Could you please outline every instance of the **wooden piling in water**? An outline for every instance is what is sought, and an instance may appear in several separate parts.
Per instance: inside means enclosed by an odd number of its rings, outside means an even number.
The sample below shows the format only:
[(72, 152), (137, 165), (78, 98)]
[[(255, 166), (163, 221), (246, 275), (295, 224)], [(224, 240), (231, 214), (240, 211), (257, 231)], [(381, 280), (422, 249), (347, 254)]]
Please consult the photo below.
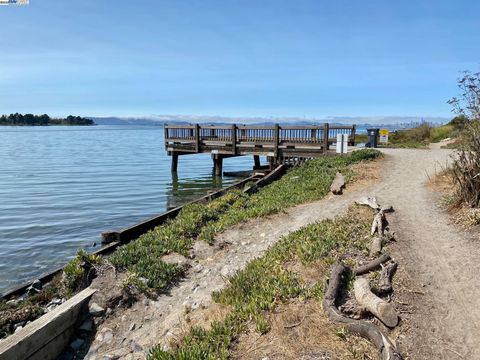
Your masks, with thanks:
[(260, 157), (259, 155), (255, 155), (253, 156), (254, 160), (254, 170), (260, 169), (261, 166), (260, 161)]
[(178, 157), (179, 155), (173, 152), (171, 156), (172, 158), (171, 166), (171, 170), (173, 173), (177, 172), (178, 164)]
[(223, 156), (220, 154), (212, 154), (212, 158), (214, 163), (214, 175), (216, 176), (220, 176), (222, 175), (223, 161)]

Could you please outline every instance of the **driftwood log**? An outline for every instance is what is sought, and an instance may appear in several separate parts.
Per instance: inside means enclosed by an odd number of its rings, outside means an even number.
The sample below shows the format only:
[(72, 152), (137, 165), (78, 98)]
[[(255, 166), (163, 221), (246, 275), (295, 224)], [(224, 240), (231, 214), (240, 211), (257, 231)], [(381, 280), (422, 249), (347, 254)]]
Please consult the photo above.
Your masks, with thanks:
[(380, 209), (380, 205), (377, 202), (376, 198), (374, 197), (365, 197), (361, 199), (356, 201), (356, 204), (361, 205), (365, 205), (370, 207), (375, 210), (379, 210)]
[(331, 185), (330, 189), (333, 194), (337, 195), (341, 195), (343, 191), (343, 188), (345, 188), (345, 179), (343, 175), (339, 172), (337, 172), (335, 177)]
[(354, 289), (355, 297), (360, 306), (365, 308), (387, 326), (391, 328), (395, 327), (398, 323), (399, 319), (394, 307), (389, 303), (375, 295), (371, 290), (369, 280), (365, 277), (358, 277), (354, 283)]
[(388, 243), (392, 241), (395, 241), (395, 234), (396, 233), (388, 231), (385, 227), (383, 235), (378, 234), (374, 237), (372, 239), (371, 243), (369, 247), (370, 253), (371, 256), (376, 255), (381, 252), (384, 246)]
[(382, 209), (380, 209), (376, 214), (374, 217), (371, 229), (371, 235), (373, 235), (378, 232), (379, 236), (384, 236), (386, 225), (387, 227), (387, 222), (384, 213)]
[(380, 274), (380, 278), (377, 283), (372, 289), (373, 292), (378, 295), (384, 295), (389, 293), (393, 291), (392, 284), (392, 278), (396, 271), (397, 267), (397, 263), (393, 260), (388, 262), (384, 265), (382, 265), (382, 270)]
[(362, 266), (357, 267), (353, 269), (353, 273), (356, 275), (362, 275), (369, 272), (377, 269), (380, 268), (382, 263), (386, 262), (391, 259), (389, 255), (387, 254), (382, 254), (382, 255), (366, 264)]
[(358, 305), (358, 304), (354, 299), (350, 298), (344, 303), (337, 307), (342, 313), (347, 315), (351, 318), (356, 319), (361, 319), (365, 317), (365, 316), (369, 314), (368, 310)]
[(375, 215), (372, 223), (371, 230), (371, 235), (378, 234), (378, 237), (373, 238), (370, 247), (370, 255), (374, 255), (381, 252), (383, 245), (390, 240), (393, 240), (393, 235), (388, 234), (388, 222), (384, 214), (395, 211), (391, 205), (385, 206), (380, 206), (377, 201), (376, 197), (365, 197), (356, 201), (356, 204), (368, 206), (374, 210), (375, 210)]
[(370, 255), (375, 255), (381, 252), (384, 244), (384, 237), (378, 235), (373, 238), (371, 243), (370, 246)]
[(394, 212), (394, 210), (393, 206), (389, 205), (385, 206), (383, 206), (381, 207), (381, 211), (384, 213), (389, 213)]
[(364, 197), (356, 201), (357, 206), (358, 205), (363, 205), (368, 206), (374, 210), (377, 211), (381, 210), (385, 213), (394, 212), (394, 210), (393, 206), (389, 205), (384, 206), (380, 206), (377, 201), (376, 197)]
[(343, 264), (338, 262), (333, 266), (332, 273), (323, 301), (323, 308), (330, 320), (343, 326), (353, 333), (363, 337), (372, 341), (379, 351), (382, 360), (401, 360), (402, 356), (398, 352), (393, 344), (380, 328), (375, 325), (363, 320), (355, 320), (343, 316), (336, 306), (336, 299), (342, 283), (342, 276), (347, 269)]

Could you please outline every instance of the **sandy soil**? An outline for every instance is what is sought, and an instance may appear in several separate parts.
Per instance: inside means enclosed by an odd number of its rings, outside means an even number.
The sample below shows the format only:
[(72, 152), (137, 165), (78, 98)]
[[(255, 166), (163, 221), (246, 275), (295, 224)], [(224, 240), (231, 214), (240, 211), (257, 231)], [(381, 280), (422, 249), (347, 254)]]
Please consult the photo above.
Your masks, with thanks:
[(212, 311), (210, 293), (223, 287), (227, 278), (253, 258), (259, 256), (282, 236), (309, 223), (339, 214), (361, 196), (376, 195), (379, 203), (393, 205), (397, 211), (388, 217), (398, 240), (389, 250), (399, 263), (395, 300), (401, 312), (402, 324), (396, 333), (398, 346), (407, 359), (480, 359), (480, 349), (477, 345), (480, 334), (480, 291), (476, 283), (480, 268), (480, 245), (449, 222), (448, 215), (438, 205), (438, 195), (425, 185), (427, 180), (444, 166), (451, 152), (435, 146), (427, 150), (385, 149), (386, 158), (382, 162), (382, 176), (349, 186), (342, 196), (330, 196), (320, 201), (296, 207), (284, 213), (265, 219), (259, 219), (234, 227), (221, 235), (215, 248), (200, 243), (196, 244), (187, 277), (167, 295), (159, 297), (157, 301), (139, 301), (128, 309), (118, 308), (98, 327), (96, 337), (91, 346), (86, 358), (143, 358), (150, 347), (158, 343), (166, 347), (188, 329), (190, 323), (207, 322), (223, 311)]

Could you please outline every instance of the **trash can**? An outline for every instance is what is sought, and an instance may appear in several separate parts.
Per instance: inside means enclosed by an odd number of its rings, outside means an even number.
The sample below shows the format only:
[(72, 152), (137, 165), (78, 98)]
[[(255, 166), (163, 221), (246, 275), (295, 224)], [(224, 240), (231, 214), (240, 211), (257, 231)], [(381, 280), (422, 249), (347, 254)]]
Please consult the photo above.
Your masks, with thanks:
[(368, 143), (365, 145), (366, 147), (377, 148), (378, 144), (379, 128), (370, 128), (372, 129), (367, 129), (368, 139)]

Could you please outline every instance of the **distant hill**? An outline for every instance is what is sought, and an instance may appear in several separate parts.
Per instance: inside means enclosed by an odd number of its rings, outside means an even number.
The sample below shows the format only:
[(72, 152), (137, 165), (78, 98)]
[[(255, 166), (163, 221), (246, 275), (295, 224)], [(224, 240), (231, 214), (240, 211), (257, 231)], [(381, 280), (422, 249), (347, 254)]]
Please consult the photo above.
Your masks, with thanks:
[(141, 126), (150, 125), (162, 125), (165, 123), (158, 121), (149, 119), (135, 118), (128, 118), (108, 117), (87, 117), (94, 121), (98, 125), (137, 125)]
[(313, 125), (312, 124), (320, 125), (326, 122), (337, 124), (356, 124), (360, 127), (373, 127), (386, 126), (390, 128), (406, 128), (415, 126), (422, 122), (426, 122), (434, 124), (443, 124), (452, 119), (439, 117), (389, 116), (367, 117), (345, 117), (331, 116), (324, 118), (286, 117), (235, 117), (213, 116), (189, 115), (152, 115), (144, 117), (87, 117), (99, 125), (162, 125), (166, 123), (176, 123), (180, 124), (197, 123), (232, 124), (232, 123), (243, 124), (272, 125), (277, 123), (284, 124)]

